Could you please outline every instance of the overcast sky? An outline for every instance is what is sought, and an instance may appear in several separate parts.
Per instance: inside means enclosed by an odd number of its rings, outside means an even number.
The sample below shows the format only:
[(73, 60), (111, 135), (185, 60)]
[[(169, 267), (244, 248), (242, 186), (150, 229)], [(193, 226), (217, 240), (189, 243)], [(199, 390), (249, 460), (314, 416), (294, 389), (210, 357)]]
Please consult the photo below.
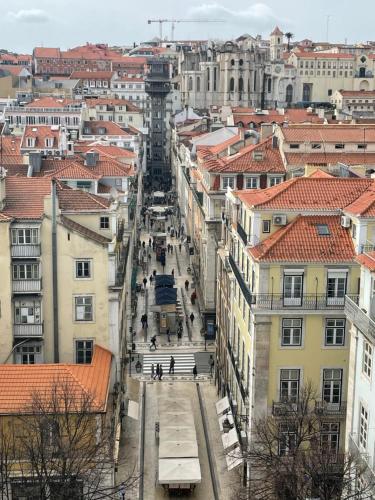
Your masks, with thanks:
[[(297, 40), (305, 38), (316, 40), (327, 40), (327, 16), (329, 16), (329, 41), (348, 42), (365, 41), (375, 39), (373, 23), (375, 11), (375, 0), (366, 0), (356, 3), (346, 0), (170, 0), (12, 0), (12, 2), (2, 2), (0, 20), (0, 48), (21, 52), (30, 53), (35, 46), (60, 47), (64, 49), (88, 42), (106, 42), (110, 44), (126, 45), (150, 39), (159, 33), (159, 24), (147, 25), (147, 19), (161, 18), (196, 19), (214, 19), (225, 20), (225, 23), (183, 23), (176, 25), (175, 39), (202, 39), (211, 38), (228, 39), (236, 37), (244, 33), (268, 35), (271, 30), (277, 23), (284, 32), (291, 31)], [(164, 35), (170, 35), (170, 24), (164, 24)]]

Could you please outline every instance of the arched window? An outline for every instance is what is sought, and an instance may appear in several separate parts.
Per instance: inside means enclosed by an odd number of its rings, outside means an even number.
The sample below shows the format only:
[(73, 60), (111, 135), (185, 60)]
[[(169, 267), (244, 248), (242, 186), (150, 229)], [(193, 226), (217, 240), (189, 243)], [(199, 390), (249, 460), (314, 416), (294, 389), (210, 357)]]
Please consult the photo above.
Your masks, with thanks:
[(244, 88), (243, 82), (243, 78), (241, 76), (238, 81), (238, 90), (239, 92), (243, 92)]
[(196, 82), (196, 91), (199, 92), (200, 92), (200, 78), (198, 75)]
[(288, 104), (289, 105), (292, 103), (293, 99), (293, 87), (290, 83), (286, 88), (286, 101)]
[(188, 90), (191, 91), (193, 90), (193, 78), (190, 76), (188, 80)]
[(208, 68), (206, 69), (207, 79), (207, 91), (210, 91), (210, 68)]
[(234, 92), (234, 79), (233, 76), (230, 80), (229, 85), (229, 90), (230, 92)]
[(272, 80), (270, 77), (268, 80), (268, 89), (267, 87), (268, 93), (271, 93), (272, 89)]
[(242, 66), (243, 64), (243, 59), (240, 59), (239, 61), (239, 65)]
[(258, 72), (254, 71), (254, 78), (253, 85), (254, 93), (257, 89), (257, 73)]
[(366, 68), (362, 67), (359, 70), (359, 77), (363, 78), (366, 77)]
[(231, 65), (234, 66), (235, 64), (235, 63), (234, 59), (231, 59)]

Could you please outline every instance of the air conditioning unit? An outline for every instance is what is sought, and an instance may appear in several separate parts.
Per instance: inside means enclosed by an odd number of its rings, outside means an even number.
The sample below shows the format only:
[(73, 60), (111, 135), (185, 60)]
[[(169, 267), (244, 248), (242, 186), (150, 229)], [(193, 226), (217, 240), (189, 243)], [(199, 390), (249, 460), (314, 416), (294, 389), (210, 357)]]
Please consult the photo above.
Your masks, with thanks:
[(279, 215), (274, 215), (272, 220), (274, 225), (283, 226), (287, 224), (287, 216), (285, 215), (281, 215), (281, 214)]
[(341, 219), (341, 226), (345, 228), (349, 228), (351, 224), (351, 220), (350, 217), (346, 216), (342, 216)]

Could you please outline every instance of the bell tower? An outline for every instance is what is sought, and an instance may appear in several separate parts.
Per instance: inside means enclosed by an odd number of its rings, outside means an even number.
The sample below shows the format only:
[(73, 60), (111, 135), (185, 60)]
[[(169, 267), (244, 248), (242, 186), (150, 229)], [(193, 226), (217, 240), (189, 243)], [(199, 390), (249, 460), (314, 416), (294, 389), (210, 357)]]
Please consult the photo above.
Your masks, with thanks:
[(270, 35), (270, 53), (271, 61), (275, 61), (282, 60), (283, 46), (283, 38), (284, 34), (283, 33), (279, 28), (277, 25)]

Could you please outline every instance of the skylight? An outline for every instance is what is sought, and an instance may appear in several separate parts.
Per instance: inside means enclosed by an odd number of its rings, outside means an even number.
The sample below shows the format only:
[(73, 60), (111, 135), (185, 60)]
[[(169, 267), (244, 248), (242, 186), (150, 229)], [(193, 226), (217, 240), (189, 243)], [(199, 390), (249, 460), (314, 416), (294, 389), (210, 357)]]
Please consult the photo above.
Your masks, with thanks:
[(325, 236), (330, 235), (330, 232), (327, 224), (317, 224), (316, 227), (319, 235), (321, 236)]

